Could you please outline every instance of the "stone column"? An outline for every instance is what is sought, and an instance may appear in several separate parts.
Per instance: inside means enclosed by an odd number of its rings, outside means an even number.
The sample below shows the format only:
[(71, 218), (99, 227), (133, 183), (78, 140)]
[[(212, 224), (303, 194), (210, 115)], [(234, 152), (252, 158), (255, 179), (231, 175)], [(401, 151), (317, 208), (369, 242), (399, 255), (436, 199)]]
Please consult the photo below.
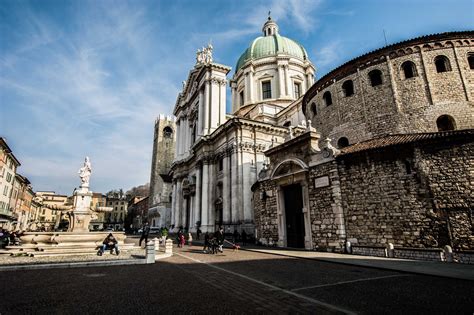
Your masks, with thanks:
[(430, 105), (432, 105), (434, 101), (433, 100), (433, 95), (431, 92), (432, 88), (431, 83), (431, 78), (429, 78), (429, 73), (427, 70), (426, 63), (423, 52), (423, 48), (421, 48), (420, 51), (419, 51), (422, 64), (423, 71), (425, 82), (426, 83), (429, 102)]
[(217, 79), (213, 79), (210, 83), (210, 103), (212, 107), (211, 107), (209, 115), (210, 120), (209, 125), (209, 133), (211, 133), (217, 128), (219, 120), (220, 100), (220, 84), (219, 84)]
[(184, 125), (185, 123), (183, 118), (181, 118), (180, 121), (180, 134), (179, 147), (180, 155), (181, 157), (184, 153), (184, 145), (185, 137), (184, 130), (185, 132)]
[(468, 102), (470, 99), (468, 89), (468, 88), (466, 85), (466, 80), (464, 77), (461, 67), (460, 62), (459, 64), (458, 52), (457, 52), (455, 44), (453, 42), (453, 50), (455, 58), (457, 68), (459, 73), (463, 88), (466, 99)]
[[(233, 114), (236, 110), (237, 104), (237, 92), (235, 86), (234, 88), (232, 83), (231, 90), (231, 109)], [(225, 91), (225, 85), (224, 87), (224, 93)]]
[(213, 161), (211, 161), (209, 165), (208, 172), (209, 170), (208, 185), (208, 196), (209, 194), (207, 212), (208, 212), (207, 217), (208, 215), (208, 224), (212, 230), (214, 226), (215, 222), (215, 210), (214, 205), (215, 197), (216, 183), (215, 179), (216, 177), (214, 173), (215, 171), (215, 165)]
[(201, 210), (201, 223), (203, 227), (203, 232), (208, 231), (207, 229), (208, 221), (208, 203), (209, 197), (208, 193), (209, 181), (208, 177), (209, 175), (209, 168), (208, 161), (203, 161), (202, 178), (202, 189)]
[(278, 68), (278, 78), (279, 96), (280, 98), (284, 96), (285, 94), (284, 76), (284, 69), (282, 65), (279, 65)]
[(183, 205), (181, 213), (181, 225), (182, 225), (184, 229), (186, 225), (187, 213), (187, 212), (189, 201), (189, 196), (186, 198), (183, 197)]
[(189, 218), (189, 230), (191, 231), (195, 231), (194, 226), (195, 228), (194, 213), (194, 202), (195, 198), (194, 196), (190, 196), (189, 199), (189, 207), (190, 211)]
[(251, 201), (252, 197), (251, 187), (252, 183), (251, 168), (253, 167), (251, 163), (252, 159), (251, 160), (252, 155), (247, 152), (242, 152), (242, 162), (243, 178), (242, 183), (243, 193), (242, 197), (243, 207), (243, 217), (244, 221), (253, 221), (252, 210), (252, 205)]
[(175, 215), (177, 208), (177, 194), (178, 196), (177, 189), (177, 182), (174, 182), (173, 185), (173, 198), (172, 202), (171, 219), (171, 225), (175, 225)]
[(244, 78), (245, 85), (244, 94), (245, 104), (251, 103), (250, 102), (250, 98), (249, 85), (250, 87), (249, 80), (249, 72), (247, 72), (243, 75), (245, 75), (245, 80)]
[(204, 93), (203, 89), (200, 89), (199, 92), (198, 118), (197, 133), (198, 135), (202, 135), (203, 133), (203, 126), (204, 112), (203, 114), (204, 108)]
[(289, 66), (287, 65), (284, 66), (285, 80), (285, 87), (286, 87), (285, 91), (285, 95), (289, 96), (290, 95), (291, 87), (291, 81), (289, 75)]
[(398, 90), (394, 76), (392, 64), (391, 60), (389, 55), (386, 55), (386, 59), (387, 63), (389, 77), (394, 98), (394, 100), (397, 112), (401, 112), (401, 104), (400, 102)]
[(179, 119), (176, 123), (176, 140), (177, 144), (175, 146), (175, 157), (178, 157), (180, 153), (179, 150), (179, 146), (180, 132), (180, 124)]
[(175, 224), (174, 222), (175, 227), (179, 227), (181, 224), (181, 220), (180, 222), (181, 217), (182, 205), (182, 198), (183, 200), (182, 193), (182, 181), (180, 178), (177, 183), (177, 195), (175, 217)]
[(207, 135), (209, 132), (209, 118), (210, 104), (209, 100), (210, 90), (210, 82), (206, 80), (205, 84), (204, 97), (204, 101), (203, 108), (204, 106), (203, 115), (203, 135)]
[(226, 119), (226, 83), (225, 79), (220, 83), (219, 87), (220, 95), (220, 102), (219, 106), (220, 110), (219, 115), (219, 125), (221, 125), (225, 123)]
[(189, 155), (191, 144), (191, 129), (189, 124), (190, 122), (189, 118), (186, 118), (185, 123), (186, 121), (185, 125), (186, 133), (185, 131), (186, 137), (186, 151), (185, 149), (186, 155)]
[(194, 223), (198, 222), (196, 221), (201, 221), (201, 206), (202, 208), (201, 199), (202, 188), (201, 177), (201, 166), (196, 167), (196, 190), (195, 194), (194, 211)]
[(231, 214), (230, 181), (230, 158), (231, 157), (226, 154), (223, 159), (223, 192), (222, 196), (223, 200), (223, 221), (227, 224), (231, 222)]
[(239, 207), (239, 201), (241, 197), (239, 190), (239, 172), (238, 155), (238, 151), (236, 146), (230, 157), (231, 161), (231, 192), (232, 198), (231, 202), (232, 210), (232, 218), (231, 216), (232, 223), (236, 224), (239, 223), (240, 218)]
[(252, 69), (249, 73), (249, 78), (248, 82), (249, 86), (249, 99), (250, 103), (253, 103), (254, 101), (254, 87), (253, 72)]

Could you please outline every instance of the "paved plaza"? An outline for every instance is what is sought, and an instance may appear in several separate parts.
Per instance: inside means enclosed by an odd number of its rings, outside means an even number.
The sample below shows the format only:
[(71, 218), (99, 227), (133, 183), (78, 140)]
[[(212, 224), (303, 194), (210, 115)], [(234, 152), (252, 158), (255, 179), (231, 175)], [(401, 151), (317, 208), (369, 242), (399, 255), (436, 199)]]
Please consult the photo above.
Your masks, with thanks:
[(426, 313), (453, 314), (472, 313), (474, 302), (472, 290), (473, 281), (431, 276), (284, 256), (252, 251), (239, 251), (225, 250), (223, 254), (214, 255), (204, 254), (198, 246), (176, 249), (173, 256), (150, 265), (140, 265), (13, 271), (0, 271), (0, 282), (6, 285), (2, 295), (2, 314), (45, 313), (52, 314), (87, 313), (172, 313), (287, 313), (291, 312), (312, 313)]

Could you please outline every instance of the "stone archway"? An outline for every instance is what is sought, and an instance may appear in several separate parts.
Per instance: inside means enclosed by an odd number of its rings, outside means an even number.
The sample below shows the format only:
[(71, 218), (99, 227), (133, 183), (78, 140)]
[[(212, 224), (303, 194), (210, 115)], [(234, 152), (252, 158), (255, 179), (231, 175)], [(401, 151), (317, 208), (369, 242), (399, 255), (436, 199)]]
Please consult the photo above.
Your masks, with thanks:
[(278, 164), (274, 169), (271, 176), (272, 180), (274, 180), (277, 187), (277, 203), (279, 246), (312, 249), (312, 244), (311, 221), (309, 208), (308, 181), (307, 175), (308, 171), (308, 166), (301, 160), (294, 158), (290, 158)]

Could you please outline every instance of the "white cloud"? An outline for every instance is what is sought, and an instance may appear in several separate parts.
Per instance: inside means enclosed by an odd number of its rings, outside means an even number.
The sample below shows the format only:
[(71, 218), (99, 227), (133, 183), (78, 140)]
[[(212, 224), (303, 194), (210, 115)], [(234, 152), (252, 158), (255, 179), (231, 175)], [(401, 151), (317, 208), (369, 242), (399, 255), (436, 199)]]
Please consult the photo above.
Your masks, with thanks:
[[(336, 66), (343, 56), (343, 50), (342, 52), (343, 45), (341, 41), (337, 39), (331, 41), (324, 46), (318, 49), (318, 48), (314, 49), (313, 55), (315, 56), (315, 60), (313, 61), (317, 64), (319, 68), (328, 68), (328, 67), (332, 68)], [(322, 75), (323, 73), (319, 73)]]

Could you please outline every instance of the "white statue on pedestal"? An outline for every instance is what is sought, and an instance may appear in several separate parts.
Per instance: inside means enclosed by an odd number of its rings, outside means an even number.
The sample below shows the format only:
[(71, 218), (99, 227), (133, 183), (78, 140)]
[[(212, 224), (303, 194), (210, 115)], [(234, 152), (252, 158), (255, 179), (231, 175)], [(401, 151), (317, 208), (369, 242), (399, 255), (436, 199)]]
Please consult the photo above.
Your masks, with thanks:
[(87, 187), (89, 186), (89, 182), (92, 171), (91, 164), (88, 156), (86, 156), (85, 159), (84, 166), (79, 169), (78, 173), (81, 180), (81, 187)]

